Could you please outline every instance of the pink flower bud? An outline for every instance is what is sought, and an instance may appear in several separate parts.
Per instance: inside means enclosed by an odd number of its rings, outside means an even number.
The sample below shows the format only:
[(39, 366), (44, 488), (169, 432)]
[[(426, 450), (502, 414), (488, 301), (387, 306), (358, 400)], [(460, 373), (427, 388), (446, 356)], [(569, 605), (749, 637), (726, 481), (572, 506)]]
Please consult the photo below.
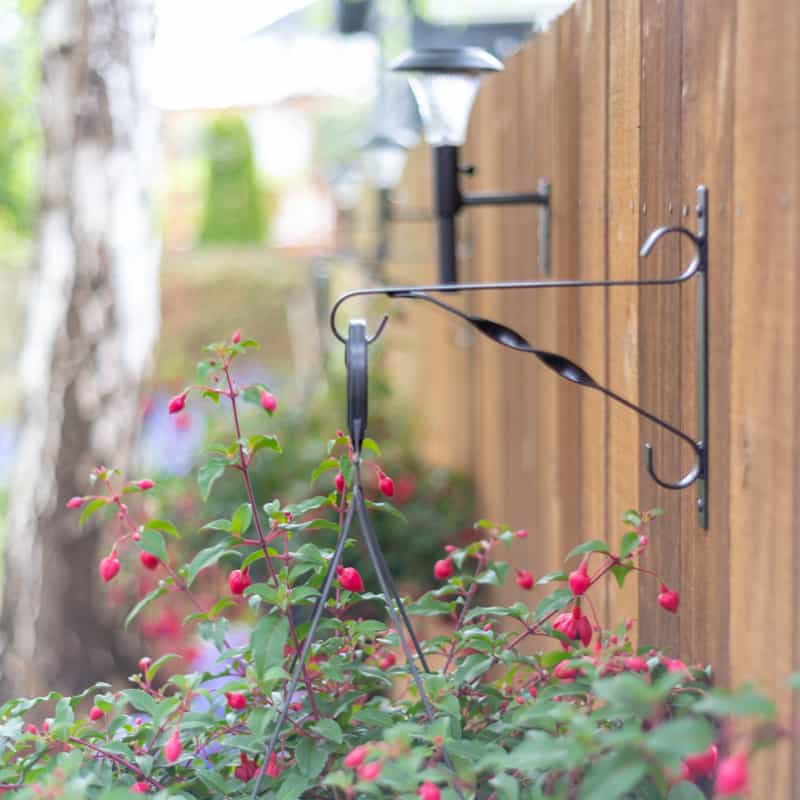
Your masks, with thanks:
[(241, 595), (250, 586), (252, 582), (249, 576), (248, 569), (246, 568), (243, 570), (232, 570), (229, 575), (229, 587), (233, 595)]
[(389, 653), (380, 660), (379, 664), (379, 668), (384, 671), (385, 671), (393, 667), (396, 663), (396, 657), (394, 653)]
[(673, 614), (677, 613), (679, 605), (679, 593), (673, 590), (669, 590), (666, 584), (661, 583), (661, 591), (658, 597), (658, 602), (661, 607), (668, 612)]
[(171, 398), (168, 407), (169, 414), (177, 414), (185, 408), (186, 397), (186, 393), (182, 393)]
[(630, 656), (625, 660), (624, 665), (627, 670), (637, 672), (648, 672), (648, 665), (646, 660), (638, 656)]
[(69, 499), (65, 506), (70, 509), (76, 509), (81, 507), (84, 503), (84, 498), (76, 496)]
[(364, 745), (359, 745), (349, 752), (343, 762), (345, 767), (355, 769), (363, 763), (368, 753), (368, 748)]
[(346, 482), (343, 474), (340, 471), (335, 478), (335, 486), (336, 490), (339, 494), (343, 494), (345, 490), (346, 486)]
[(132, 785), (130, 789), (131, 793), (148, 793), (149, 789), (149, 784), (145, 781), (138, 781)]
[(225, 695), (228, 704), (231, 709), (238, 710), (244, 710), (247, 706), (247, 700), (244, 694), (237, 692), (226, 692)]
[(120, 569), (120, 564), (115, 551), (112, 551), (110, 555), (100, 560), (99, 567), (99, 572), (101, 577), (104, 582), (108, 582), (116, 576)]
[(380, 479), (379, 484), (379, 488), (382, 494), (387, 497), (392, 497), (395, 492), (394, 481), (387, 475), (383, 474)]
[(448, 544), (449, 545), (445, 545), (444, 550), (449, 554), (457, 551), (458, 548), (456, 546)]
[(449, 558), (436, 561), (434, 565), (434, 577), (438, 580), (444, 581), (449, 579), (454, 573), (452, 559)]
[(153, 488), (155, 485), (154, 481), (150, 479), (142, 479), (136, 483), (136, 484), (140, 490), (145, 491)]
[(425, 781), (419, 788), (417, 794), (421, 800), (440, 800), (441, 796), (439, 788), (433, 783), (429, 781)]
[(182, 746), (179, 731), (176, 727), (173, 731), (170, 737), (164, 747), (164, 755), (168, 763), (174, 763), (180, 756), (182, 752)]
[(346, 590), (359, 593), (364, 591), (364, 586), (362, 578), (356, 569), (352, 567), (345, 567), (337, 566), (337, 573), (340, 586)]
[(524, 590), (531, 590), (534, 585), (534, 576), (529, 571), (523, 570), (517, 570), (516, 584)]
[(94, 722), (98, 721), (104, 717), (104, 713), (102, 709), (95, 705), (90, 710), (89, 715), (89, 719)]
[(361, 765), (357, 771), (358, 780), (365, 782), (371, 782), (377, 779), (380, 774), (382, 767), (382, 761), (373, 761)]
[(274, 395), (265, 390), (261, 392), (260, 402), (261, 406), (268, 412), (271, 413), (275, 411), (277, 407), (277, 401)]
[(691, 780), (695, 781), (702, 778), (709, 777), (713, 774), (717, 766), (718, 752), (716, 745), (712, 744), (703, 752), (688, 756), (684, 760), (684, 764), (688, 770)]
[(142, 657), (139, 662), (138, 666), (141, 672), (145, 674), (152, 664), (152, 659), (149, 657)]
[(588, 559), (584, 558), (577, 570), (570, 573), (568, 580), (569, 585), (573, 595), (578, 596), (584, 594), (591, 584), (591, 580), (588, 574)]
[(738, 794), (746, 794), (749, 790), (748, 760), (746, 753), (739, 753), (724, 759), (720, 762), (717, 774), (715, 788), (717, 796), (726, 796)]
[(529, 537), (529, 532), (525, 529), (521, 529), (516, 531), (516, 537), (521, 539), (525, 539)]
[(556, 667), (554, 671), (555, 676), (562, 680), (569, 681), (573, 680), (579, 673), (578, 669), (567, 664), (567, 661), (561, 661)]
[(159, 566), (160, 562), (157, 556), (143, 550), (139, 554), (139, 558), (142, 565), (149, 570), (155, 570)]
[(265, 771), (267, 776), (273, 778), (279, 777), (280, 773), (280, 769), (277, 763), (277, 757), (276, 753), (272, 753), (271, 755)]
[(231, 338), (231, 342), (234, 344), (239, 344), (241, 340), (241, 331), (237, 329), (232, 335)]

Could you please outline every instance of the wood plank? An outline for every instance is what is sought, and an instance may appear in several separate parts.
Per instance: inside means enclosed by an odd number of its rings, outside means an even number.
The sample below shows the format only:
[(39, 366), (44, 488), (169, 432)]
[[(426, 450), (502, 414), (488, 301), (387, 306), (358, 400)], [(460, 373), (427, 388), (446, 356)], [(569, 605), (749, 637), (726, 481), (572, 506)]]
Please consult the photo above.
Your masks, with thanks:
[[(637, 279), (639, 275), (638, 250), (641, 238), (639, 230), (640, 94), (641, 72), (640, 3), (636, 0), (623, 3), (612, 3), (610, 7), (609, 75), (608, 174), (609, 205), (608, 212), (608, 275), (613, 280)], [(620, 523), (620, 514), (638, 504), (641, 454), (638, 417), (617, 403), (608, 403), (608, 468), (607, 530), (610, 544), (617, 545), (625, 528)], [(608, 291), (607, 371), (609, 387), (636, 404), (639, 396), (638, 290), (634, 288), (616, 288)], [(638, 575), (632, 572), (628, 577), (624, 588), (609, 591), (607, 611), (609, 621), (613, 624), (625, 618), (638, 618)]]
[[(642, 0), (641, 169), (641, 208), (640, 231), (644, 237), (657, 227), (676, 222), (681, 196), (680, 150), (682, 0)], [(681, 424), (681, 349), (677, 345), (681, 319), (681, 292), (669, 286), (641, 289), (640, 294), (639, 329), (640, 399), (643, 408), (673, 424)], [(642, 466), (640, 473), (641, 504), (644, 508), (661, 507), (668, 513), (653, 524), (649, 551), (642, 560), (645, 565), (659, 573), (669, 586), (680, 587), (681, 503), (680, 493), (659, 488)], [(666, 613), (657, 605), (658, 583), (651, 578), (640, 582), (640, 633), (642, 641), (655, 643), (677, 654), (680, 643), (680, 618)], [(665, 480), (674, 482), (689, 470), (687, 446), (674, 436), (643, 420), (640, 429), (641, 439), (654, 445), (654, 470)], [(681, 270), (681, 253), (677, 235), (666, 237), (640, 266), (641, 277), (668, 277)]]
[[(734, 147), (735, 153), (732, 316), (730, 502), (731, 570), (730, 616), (732, 641), (736, 648), (730, 675), (734, 683), (754, 679), (771, 688), (784, 711), (792, 702), (784, 684), (797, 653), (797, 552), (795, 496), (798, 490), (797, 458), (798, 438), (797, 409), (797, 341), (800, 177), (800, 78), (797, 69), (800, 34), (800, 4), (786, 1), (767, 15), (752, 2), (737, 3)], [(791, 748), (788, 743), (755, 759), (753, 797), (797, 797), (797, 780), (793, 781)]]
[[(608, 85), (608, 0), (580, 0), (575, 8), (579, 57), (579, 112), (581, 116), (578, 149), (577, 265), (579, 277), (584, 280), (607, 280), (607, 109)], [(580, 476), (576, 489), (581, 492), (579, 534), (584, 539), (602, 535), (606, 525), (607, 463), (606, 415), (607, 398), (600, 393), (574, 387), (574, 391), (579, 395), (581, 427)], [(607, 385), (606, 355), (607, 293), (604, 289), (587, 288), (576, 292), (578, 323), (578, 363), (602, 385)], [(600, 617), (599, 624), (605, 615), (609, 584), (606, 580), (593, 593), (591, 600)]]
[[(700, 182), (710, 186), (710, 383), (711, 455), (709, 528), (706, 532), (698, 525), (695, 488), (684, 491), (681, 554), (681, 657), (690, 662), (712, 663), (717, 681), (723, 685), (729, 682), (730, 637), (729, 633), (730, 563), (728, 463), (730, 459), (730, 326), (733, 183), (733, 140), (736, 14), (730, 4), (706, 3), (684, 4), (684, 29), (682, 135), (683, 206), (681, 223), (695, 229), (695, 188)], [(683, 293), (683, 429), (693, 436), (698, 436), (696, 405), (696, 316), (695, 282), (691, 282)], [(684, 259), (690, 251), (684, 247)]]

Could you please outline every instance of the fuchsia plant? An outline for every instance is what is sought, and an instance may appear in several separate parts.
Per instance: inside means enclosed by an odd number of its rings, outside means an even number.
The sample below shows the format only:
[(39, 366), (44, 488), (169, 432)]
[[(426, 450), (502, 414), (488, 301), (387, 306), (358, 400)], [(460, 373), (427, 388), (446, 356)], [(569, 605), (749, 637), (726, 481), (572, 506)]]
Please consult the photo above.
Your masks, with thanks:
[[(486, 589), (504, 584), (510, 568), (497, 554), (529, 533), (482, 520), (476, 524), (476, 540), (461, 547), (450, 545), (432, 567), (438, 586), (408, 604), (410, 615), (438, 619), (436, 633), (421, 642), (432, 671), (424, 678), (437, 718), (430, 724), (400, 654), (398, 633), (383, 618), (362, 618), (363, 601), (384, 602), (353, 566), (342, 565), (298, 692), (286, 697), (288, 672), (305, 639), (309, 615), (333, 552), (314, 543), (316, 530), (340, 530), (351, 503), (353, 449), (347, 437), (338, 431), (311, 480), (327, 488), (304, 502), (285, 506), (277, 498), (259, 506), (250, 471), (254, 458), (282, 453), (276, 437), (259, 430), (279, 405), (267, 386), (239, 386), (232, 371), (235, 359), (257, 345), (236, 332), (230, 341), (211, 345), (196, 382), (170, 400), (170, 413), (180, 413), (195, 396), (230, 405), (233, 441), (214, 445), (197, 479), (206, 498), (224, 472), (239, 473), (244, 500), (230, 515), (204, 526), (210, 541), (187, 564), (178, 564), (168, 540), (181, 535), (168, 520), (138, 518), (133, 496), (156, 487), (149, 478), (118, 485), (115, 471), (101, 467), (91, 474), (96, 493), (68, 500), (68, 509), (81, 509), (81, 523), (104, 508), (113, 511), (118, 532), (98, 570), (106, 584), (123, 570), (155, 571), (160, 581), (128, 614), (128, 623), (152, 603), (170, 604), (182, 595), (194, 609), (183, 621), (217, 654), (210, 669), (175, 674), (159, 685), (159, 670), (175, 656), (142, 657), (130, 688), (92, 687), (80, 695), (11, 700), (0, 708), (0, 789), (23, 797), (114, 798), (143, 793), (158, 798), (244, 798), (256, 795), (265, 798), (394, 798), (512, 800), (694, 799), (747, 793), (749, 751), (779, 736), (771, 703), (748, 688), (735, 695), (712, 688), (709, 669), (690, 666), (655, 648), (633, 644), (631, 619), (611, 631), (604, 628), (591, 599), (592, 588), (611, 577), (621, 586), (632, 571), (655, 579), (654, 600), (668, 613), (678, 612), (679, 595), (640, 563), (656, 511), (625, 513), (626, 531), (615, 549), (601, 539), (584, 542), (566, 557), (580, 560), (571, 572), (553, 571), (535, 579), (544, 565), (517, 565), (515, 581), (520, 599), (510, 606), (485, 605)], [(196, 590), (199, 575), (225, 566), (227, 590), (211, 603)], [(368, 503), (375, 513), (396, 513), (385, 499), (395, 495), (394, 481), (375, 463), (376, 498)], [(275, 753), (264, 763), (265, 743), (272, 734), (279, 707), (287, 701), (291, 712)], [(255, 433), (246, 433), (242, 401), (252, 404), (261, 416)], [(244, 642), (231, 634), (230, 612), (250, 621)], [(46, 703), (53, 714), (38, 728), (25, 715)], [(755, 718), (746, 738), (732, 724), (735, 715)], [(536, 587), (549, 591), (534, 607), (527, 602)], [(378, 446), (367, 438), (364, 448), (380, 458)]]

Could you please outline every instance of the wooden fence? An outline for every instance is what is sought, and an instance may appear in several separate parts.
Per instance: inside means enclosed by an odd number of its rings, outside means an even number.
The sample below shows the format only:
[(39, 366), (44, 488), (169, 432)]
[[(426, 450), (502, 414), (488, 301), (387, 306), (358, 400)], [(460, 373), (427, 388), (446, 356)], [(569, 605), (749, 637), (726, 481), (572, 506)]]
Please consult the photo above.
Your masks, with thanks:
[[(464, 160), (477, 165), (477, 177), (466, 179), (474, 190), (532, 191), (541, 176), (553, 182), (552, 277), (557, 278), (642, 278), (678, 274), (692, 254), (669, 236), (644, 260), (637, 249), (653, 227), (680, 223), (694, 227), (695, 186), (703, 182), (710, 188), (710, 530), (697, 526), (694, 489), (676, 493), (659, 489), (643, 469), (643, 442), (653, 442), (658, 473), (677, 480), (692, 464), (689, 448), (597, 393), (566, 383), (531, 359), (473, 337), (463, 327), (428, 308), (402, 308), (404, 319), (388, 329), (409, 376), (409, 396), (420, 412), (420, 441), (434, 460), (471, 469), (478, 482), (482, 514), (531, 531), (513, 558), (540, 573), (556, 568), (569, 548), (583, 539), (606, 536), (615, 545), (623, 532), (619, 514), (629, 507), (662, 507), (669, 513), (653, 525), (648, 563), (681, 591), (682, 612), (674, 617), (658, 608), (655, 580), (642, 578), (603, 598), (608, 618), (636, 617), (642, 641), (659, 643), (689, 662), (712, 662), (721, 685), (757, 681), (775, 694), (786, 722), (800, 723), (797, 699), (786, 690), (786, 677), (800, 666), (800, 616), (798, 606), (800, 486), (800, 281), (798, 277), (800, 206), (800, 4), (791, 0), (617, 0), (582, 0), (508, 62), (505, 72), (484, 82), (473, 116)], [(541, 347), (574, 359), (599, 381), (694, 435), (697, 430), (695, 400), (695, 286), (568, 290), (504, 293), (454, 299), (477, 313), (506, 322)], [(471, 208), (460, 220), (460, 265), (463, 280), (538, 279), (535, 209)], [(397, 223), (393, 230), (394, 276), (406, 280), (434, 278), (433, 227)], [(756, 759), (755, 798), (800, 798), (800, 766), (789, 744)], [(413, 204), (428, 203), (430, 174), (427, 151), (415, 152), (406, 177), (405, 198)]]

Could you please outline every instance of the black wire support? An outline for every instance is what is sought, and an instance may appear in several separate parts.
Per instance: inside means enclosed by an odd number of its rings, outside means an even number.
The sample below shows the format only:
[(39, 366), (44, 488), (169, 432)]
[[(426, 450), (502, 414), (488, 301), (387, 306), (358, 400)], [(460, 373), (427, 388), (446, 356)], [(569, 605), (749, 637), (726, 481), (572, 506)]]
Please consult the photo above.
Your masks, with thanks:
[[(262, 763), (257, 773), (252, 795), (255, 800), (261, 790), (266, 771), (285, 723), (315, 636), (322, 618), (354, 519), (358, 519), (367, 550), (385, 600), (392, 625), (397, 634), (410, 672), (426, 716), (431, 723), (435, 720), (435, 710), (428, 696), (421, 673), (415, 662), (415, 655), (425, 673), (431, 672), (391, 573), (370, 520), (362, 486), (361, 471), (361, 449), (366, 432), (368, 408), (368, 342), (364, 320), (355, 320), (350, 323), (345, 352), (347, 371), (348, 426), (353, 448), (353, 474), (350, 504), (331, 559), (328, 563), (320, 594), (314, 604), (307, 634), (300, 651), (295, 657), (290, 668), (290, 679), (276, 723), (265, 749)], [(443, 762), (455, 776), (455, 770), (448, 753), (443, 749), (442, 754)], [(460, 800), (464, 800), (464, 795), (455, 779), (452, 786)]]
[[(708, 423), (709, 401), (708, 344), (708, 189), (700, 185), (697, 189), (697, 227), (695, 232), (683, 226), (665, 226), (653, 231), (640, 249), (641, 257), (646, 258), (661, 239), (672, 233), (686, 237), (693, 246), (693, 258), (681, 273), (665, 278), (610, 280), (554, 280), (456, 284), (446, 283), (415, 286), (378, 287), (354, 290), (342, 295), (333, 306), (330, 315), (331, 331), (340, 342), (347, 343), (336, 325), (336, 315), (342, 303), (357, 297), (382, 295), (391, 299), (413, 299), (428, 302), (460, 318), (482, 334), (498, 344), (536, 356), (541, 362), (565, 379), (584, 387), (596, 390), (679, 438), (691, 447), (695, 460), (690, 470), (678, 480), (670, 481), (659, 476), (655, 469), (653, 447), (649, 443), (645, 445), (645, 462), (648, 473), (657, 484), (665, 489), (681, 490), (698, 483), (697, 507), (700, 525), (708, 529)], [(670, 286), (684, 283), (694, 278), (697, 283), (697, 402), (699, 439), (694, 439), (674, 426), (596, 382), (584, 369), (563, 356), (535, 348), (518, 332), (498, 322), (467, 313), (434, 296), (439, 293), (498, 291), (565, 288), (602, 288)], [(388, 315), (383, 315), (375, 332), (370, 336), (364, 335), (367, 345), (379, 339), (388, 321)]]

